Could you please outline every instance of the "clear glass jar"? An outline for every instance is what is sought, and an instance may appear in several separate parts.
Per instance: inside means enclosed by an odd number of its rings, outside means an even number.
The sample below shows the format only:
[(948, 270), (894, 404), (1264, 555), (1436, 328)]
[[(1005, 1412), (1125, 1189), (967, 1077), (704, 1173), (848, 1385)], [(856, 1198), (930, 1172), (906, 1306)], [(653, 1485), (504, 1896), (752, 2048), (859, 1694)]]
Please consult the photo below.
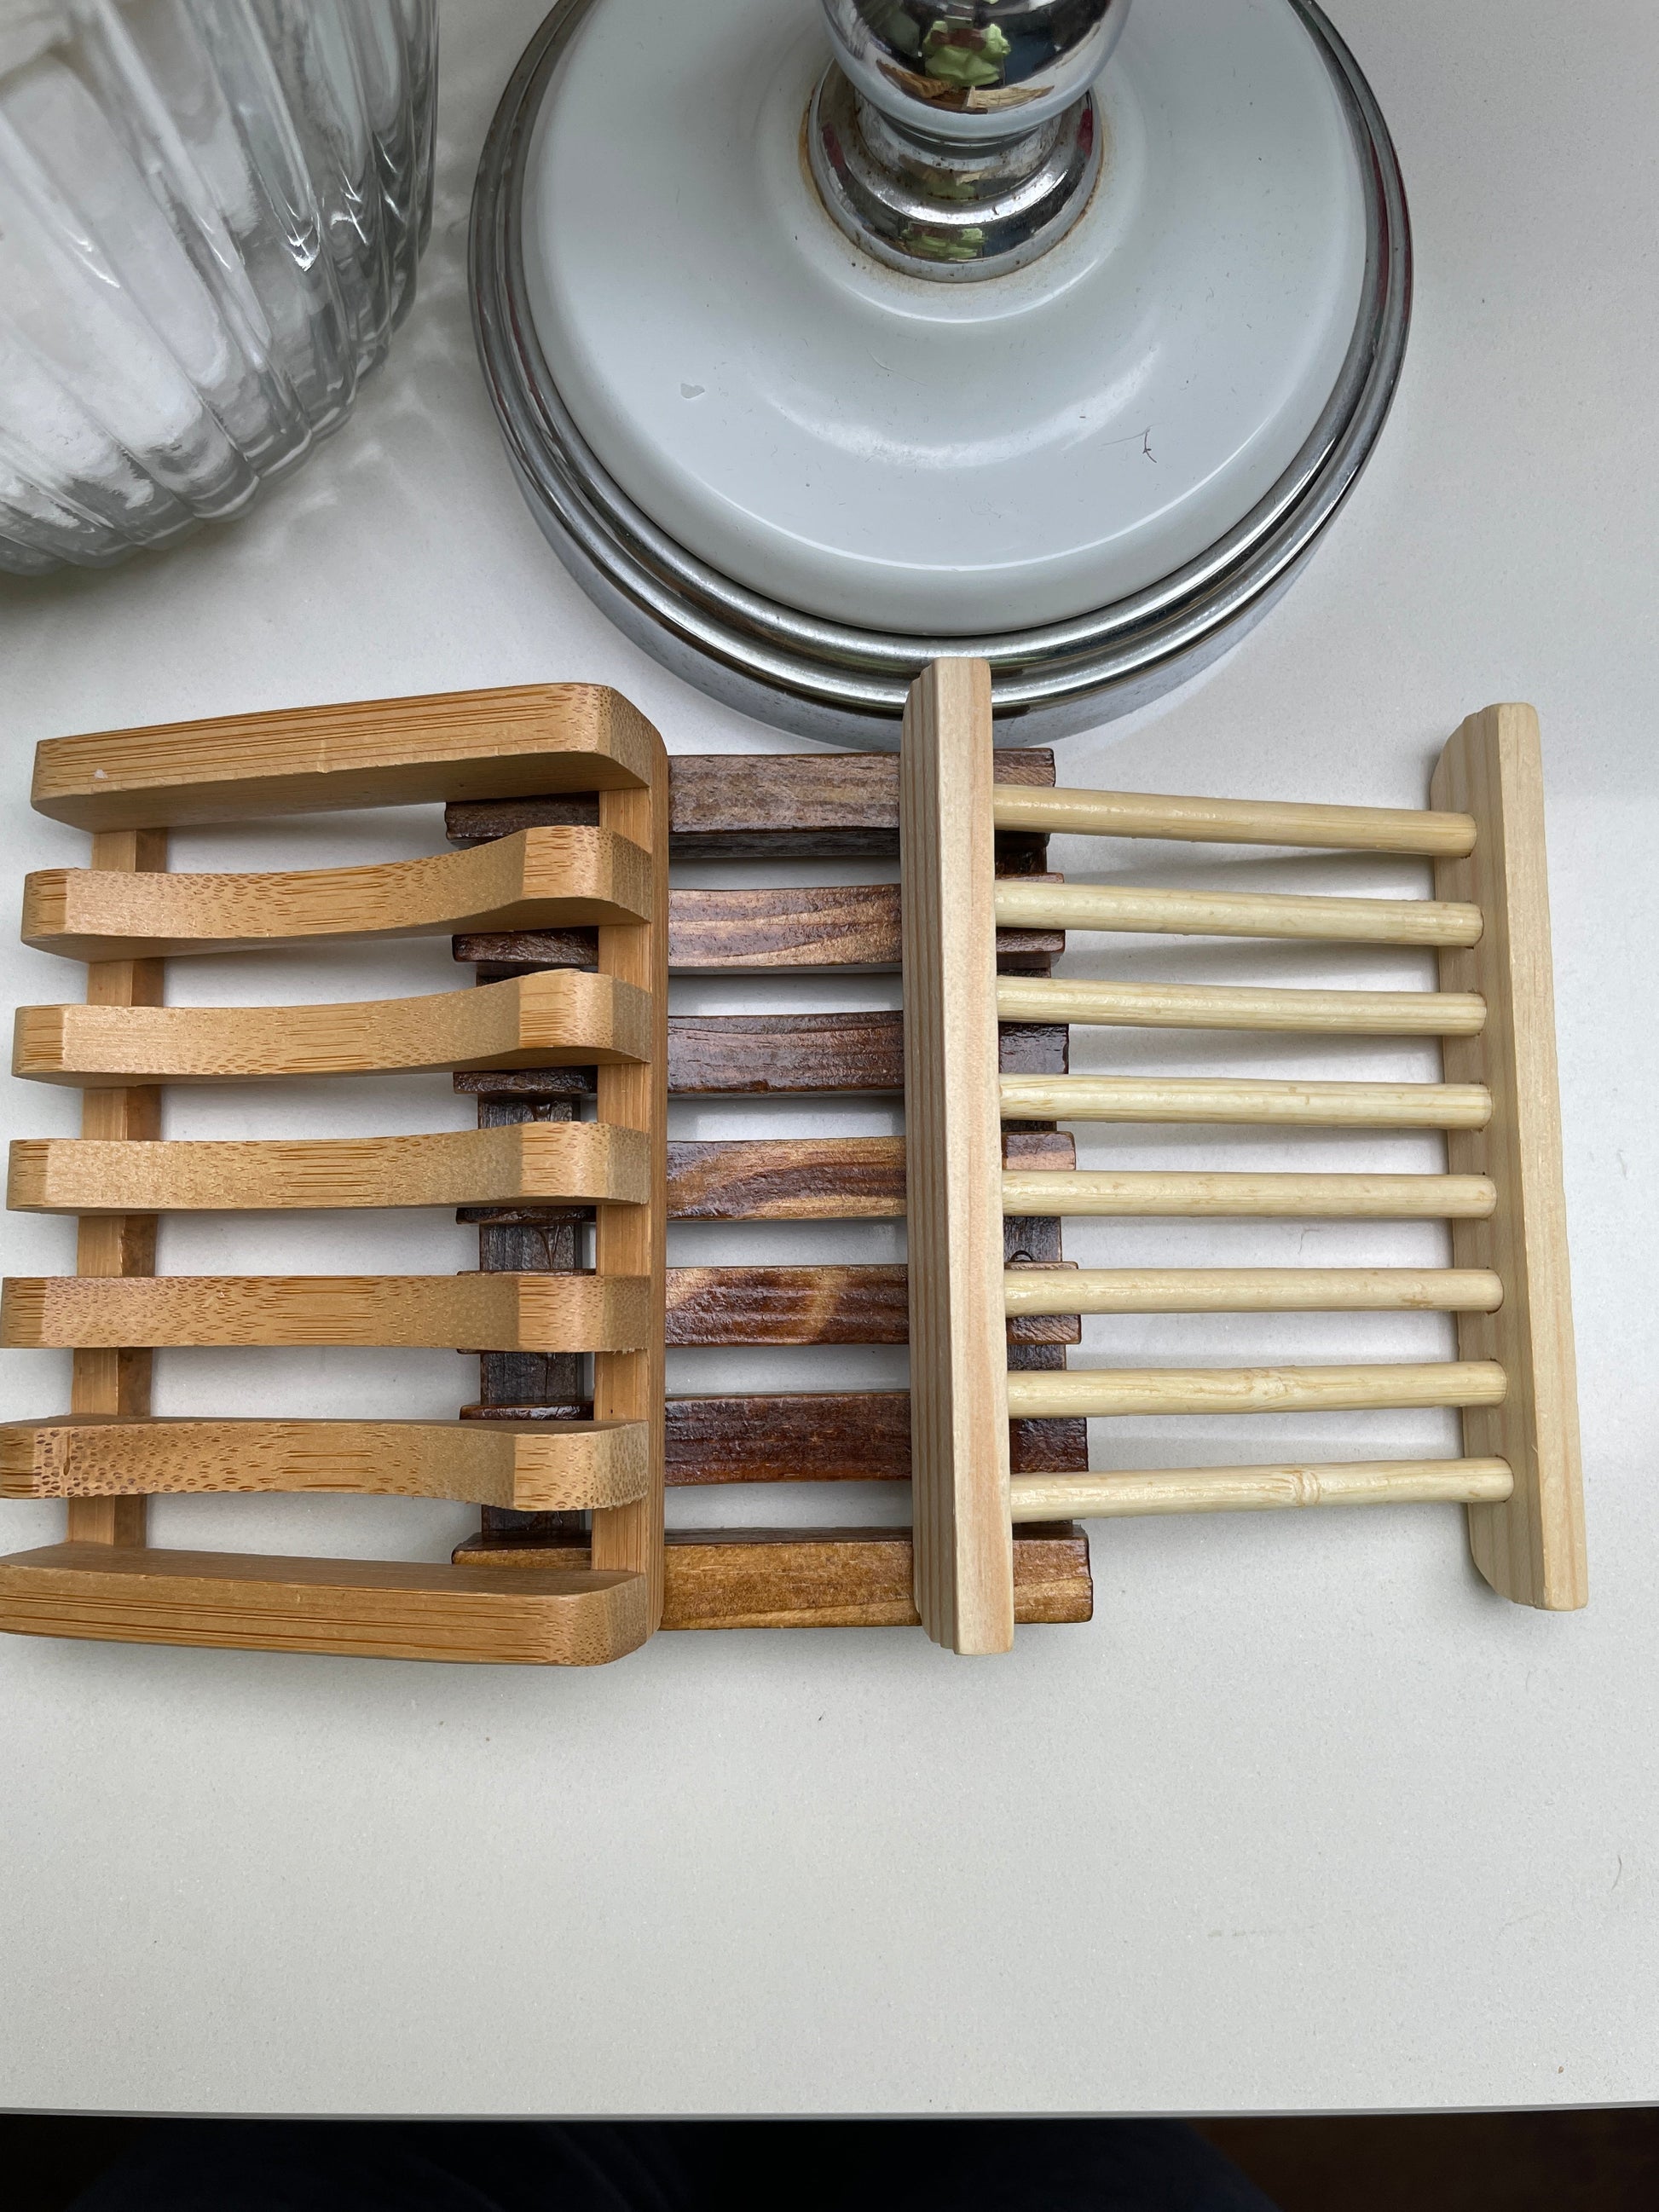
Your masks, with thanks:
[(294, 464), (349, 412), (360, 378), (377, 365), (413, 298), (417, 259), (429, 228), (437, 30), (434, 0), (0, 0), (0, 570), (28, 575), (68, 562), (97, 567), (244, 508), (266, 478)]

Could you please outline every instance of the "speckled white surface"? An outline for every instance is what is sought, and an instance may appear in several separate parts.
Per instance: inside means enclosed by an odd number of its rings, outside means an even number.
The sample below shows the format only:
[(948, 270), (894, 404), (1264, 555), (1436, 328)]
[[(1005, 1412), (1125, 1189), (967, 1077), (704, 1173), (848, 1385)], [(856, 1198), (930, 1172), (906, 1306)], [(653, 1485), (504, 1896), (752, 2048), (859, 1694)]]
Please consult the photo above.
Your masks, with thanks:
[[(1462, 712), (1496, 696), (1532, 697), (1543, 714), (1593, 1591), (1586, 1614), (1550, 1619), (1501, 1606), (1474, 1581), (1452, 1510), (1100, 1527), (1092, 1626), (1025, 1634), (1012, 1658), (970, 1665), (900, 1635), (669, 1637), (614, 1670), (577, 1676), (0, 1641), (0, 2106), (218, 2112), (1225, 2111), (1659, 2098), (1659, 1780), (1656, 1777), (1659, 1173), (1653, 641), (1659, 441), (1652, 132), (1659, 26), (1618, 0), (1587, 0), (1570, 25), (1541, 0), (1344, 0), (1332, 10), (1382, 98), (1411, 185), (1419, 258), (1417, 322), (1400, 402), (1374, 465), (1302, 582), (1228, 663), (1152, 716), (1066, 746), (1062, 775), (1140, 787), (1417, 803), (1431, 751)], [(418, 307), (349, 428), (246, 523), (119, 572), (0, 593), (8, 904), (26, 866), (77, 860), (81, 841), (26, 808), (29, 745), (56, 732), (297, 702), (572, 676), (617, 682), (686, 750), (775, 744), (669, 679), (603, 625), (549, 555), (513, 489), (471, 358), (462, 282), (465, 201), (489, 104), (537, 17), (536, 0), (475, 0), (447, 14), (440, 206)], [(193, 1354), (164, 1362), (161, 1404), (446, 1412), (471, 1390), (468, 1364), (432, 1354)], [(424, 1215), (167, 1228), (171, 1269), (466, 1267), (470, 1232)], [(161, 1539), (440, 1557), (471, 1516), (437, 1505), (196, 1500), (159, 1512)], [(442, 1080), (196, 1095), (173, 1130), (461, 1127)], [(201, 963), (189, 994), (330, 997), (453, 984), (441, 945), (344, 962)], [(397, 817), (179, 842), (181, 860), (388, 854), (431, 848), (434, 822)], [(67, 1358), (11, 1352), (0, 1365), (6, 1412), (61, 1407)], [(64, 1224), (9, 1217), (7, 1273), (69, 1266)], [(70, 1130), (72, 1094), (9, 1083), (7, 1134)], [(14, 949), (4, 970), (15, 1000), (57, 996), (67, 970)], [(6, 1549), (52, 1540), (58, 1508), (0, 1507)], [(1261, 1323), (1209, 1323), (1182, 1346), (1288, 1346)], [(811, 1379), (888, 1373), (883, 1353), (827, 1355)], [(1129, 1250), (1095, 1225), (1068, 1236), (1075, 1257)], [(1097, 1448), (1147, 1459), (1169, 1449), (1152, 1429)], [(1383, 1354), (1426, 1340), (1382, 1318), (1367, 1342)], [(1331, 1323), (1301, 1322), (1297, 1346), (1329, 1357)], [(1182, 1253), (1227, 1255), (1220, 1231), (1193, 1231)], [(823, 1507), (775, 1496), (754, 1510), (809, 1519)], [(1096, 1358), (1141, 1340), (1093, 1324)], [(1295, 879), (1358, 881), (1316, 860)]]

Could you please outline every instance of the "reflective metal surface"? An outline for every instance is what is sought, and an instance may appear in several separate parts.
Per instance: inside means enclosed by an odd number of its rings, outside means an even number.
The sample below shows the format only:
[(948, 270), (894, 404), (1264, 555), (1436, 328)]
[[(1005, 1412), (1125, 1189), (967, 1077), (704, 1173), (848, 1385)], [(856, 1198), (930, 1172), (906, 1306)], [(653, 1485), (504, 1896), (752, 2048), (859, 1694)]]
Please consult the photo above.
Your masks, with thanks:
[(957, 282), (991, 277), (1024, 265), (1059, 240), (1085, 207), (1100, 168), (1100, 124), (1093, 99), (1085, 97), (1054, 120), (981, 151), (955, 142), (933, 143), (907, 136), (861, 96), (833, 65), (815, 90), (806, 131), (812, 176), (826, 207), (854, 242), (888, 264), (917, 275)]
[(983, 148), (1053, 121), (1081, 100), (1105, 65), (1127, 18), (1129, 0), (819, 0), (837, 62), (860, 94), (903, 130), (947, 143)]
[(817, 88), (807, 131), (812, 174), (827, 207), (850, 238), (882, 260), (919, 275), (957, 282), (994, 276), (1022, 265), (1057, 241), (1085, 208), (1100, 167), (1100, 122), (1089, 93), (1122, 31), (1130, 0), (819, 0), (837, 59)]
[(520, 217), (526, 163), (540, 104), (571, 38), (596, 0), (556, 0), (508, 83), (487, 139), (471, 208), (471, 279), (479, 356), (513, 464), (533, 514), (567, 568), (623, 631), (679, 676), (738, 711), (799, 734), (852, 745), (896, 749), (906, 689), (930, 658), (972, 653), (990, 662), (1001, 743), (1042, 743), (1135, 709), (1176, 687), (1226, 650), (1279, 596), (1358, 477), (1386, 417), (1403, 357), (1410, 313), (1410, 236), (1403, 186), (1386, 125), (1363, 75), (1314, 0), (1285, 0), (1322, 55), (1349, 124), (1365, 200), (1367, 251), (1361, 306), (1344, 368), (1310, 436), (1271, 490), (1204, 555), (1146, 590), (1068, 621), (1013, 631), (947, 637), (902, 635), (815, 618), (741, 586), (689, 553), (628, 498), (599, 464), (572, 421), (544, 362), (526, 299)]

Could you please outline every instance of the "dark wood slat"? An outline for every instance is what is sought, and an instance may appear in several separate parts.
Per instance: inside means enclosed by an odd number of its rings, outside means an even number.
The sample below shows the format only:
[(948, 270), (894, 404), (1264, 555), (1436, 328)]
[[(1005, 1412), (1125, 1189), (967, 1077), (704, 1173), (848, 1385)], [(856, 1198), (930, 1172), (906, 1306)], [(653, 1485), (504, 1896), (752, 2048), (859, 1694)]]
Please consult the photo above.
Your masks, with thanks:
[[(850, 1138), (671, 1142), (668, 1149), (669, 1218), (678, 1219), (867, 1219), (896, 1218), (905, 1212), (905, 1158), (902, 1137)], [(1070, 1135), (1049, 1129), (1010, 1127), (1004, 1132), (1004, 1158), (1010, 1165), (1063, 1169), (1075, 1166), (1075, 1146)]]
[(902, 1089), (902, 1016), (896, 1012), (846, 1013), (670, 1017), (668, 1085), (671, 1093), (696, 1096), (793, 1094), (835, 1091), (900, 1092)]
[[(834, 1392), (670, 1397), (665, 1414), (669, 1486), (697, 1487), (729, 1484), (835, 1481), (908, 1480), (910, 1468), (908, 1394), (900, 1392)], [(1009, 1424), (1012, 1473), (1085, 1473), (1088, 1466), (1086, 1422), (1080, 1419), (1021, 1419)], [(463, 1409), (466, 1418), (502, 1420), (587, 1419), (592, 1404), (577, 1400), (566, 1406), (477, 1407)], [(502, 1509), (485, 1510), (486, 1525), (521, 1526), (552, 1520), (550, 1516), (525, 1516)], [(1032, 1358), (1064, 1358), (1060, 1347), (1030, 1347)]]
[(446, 836), (450, 843), (459, 846), (478, 845), (532, 826), (598, 825), (599, 817), (598, 797), (549, 797), (448, 802), (445, 809)]
[[(813, 972), (827, 967), (854, 973), (896, 973), (900, 965), (900, 892), (897, 884), (673, 890), (670, 896), (670, 969), (676, 974), (763, 971), (781, 975)], [(489, 970), (488, 981), (548, 968), (592, 969), (597, 962), (597, 933), (589, 929), (461, 933), (451, 940), (455, 961)], [(1045, 974), (1066, 942), (1061, 931), (1007, 929), (997, 932), (999, 973)]]
[[(548, 1273), (574, 1272), (583, 1264), (586, 1221), (592, 1210), (568, 1208), (529, 1221), (481, 1223), (479, 1229), (479, 1264), (482, 1272)], [(510, 1351), (480, 1352), (480, 1411), (504, 1405), (555, 1407), (588, 1395), (592, 1362), (580, 1354)], [(578, 1118), (578, 1101), (566, 1096), (534, 1099), (479, 1097), (477, 1114), (481, 1128), (533, 1121), (567, 1121)], [(579, 1533), (585, 1521), (581, 1512), (566, 1511), (545, 1516), (549, 1526)], [(486, 1525), (492, 1520), (492, 1509), (484, 1510)]]
[[(918, 1626), (911, 1596), (914, 1554), (908, 1529), (836, 1528), (670, 1531), (667, 1540), (664, 1629), (752, 1627)], [(1015, 1619), (1021, 1625), (1085, 1623), (1093, 1615), (1087, 1537), (1073, 1522), (1024, 1525), (1014, 1531)], [(501, 1568), (583, 1565), (587, 1556), (586, 1545), (526, 1543), (521, 1532), (484, 1532), (455, 1549), (454, 1562)]]
[[(722, 1347), (769, 1346), (901, 1345), (908, 1342), (908, 1268), (902, 1264), (673, 1267), (668, 1270), (665, 1340), (670, 1347)], [(1080, 1342), (1080, 1318), (1075, 1316), (1032, 1315), (1010, 1317), (1007, 1332), (1010, 1342), (1063, 1345)]]
[[(459, 1071), (452, 1077), (454, 1091), (484, 1097), (510, 1097), (530, 1098), (592, 1097), (596, 1091), (596, 1069), (591, 1066), (506, 1070)], [(511, 1080), (499, 1081), (497, 1077), (508, 1077)]]
[[(857, 1013), (670, 1016), (668, 1089), (678, 1096), (753, 1096), (848, 1092), (897, 1092), (902, 1090), (902, 1016), (895, 1011)], [(594, 1070), (560, 1068), (465, 1071), (453, 1076), (456, 1091), (485, 1096), (578, 1096), (592, 1094)], [(1068, 1072), (1069, 1028), (1066, 1025), (1010, 1023), (1000, 1027), (1000, 1064), (1003, 1073), (1057, 1075)]]
[[(678, 858), (892, 857), (897, 852), (897, 759), (893, 753), (835, 753), (677, 756), (670, 761), (671, 854)], [(598, 820), (593, 801), (528, 799), (452, 803), (446, 810), (446, 832), (454, 844), (474, 844), (544, 823)], [(1009, 748), (997, 750), (994, 772), (999, 783), (1053, 787), (1053, 751), (1040, 748)]]
[(670, 1219), (784, 1219), (878, 1218), (899, 1217), (904, 1211), (904, 1159), (902, 1137), (670, 1142), (668, 1164)]
[(503, 933), (470, 933), (452, 938), (452, 953), (455, 962), (477, 969), (477, 981), (488, 982), (550, 969), (596, 969), (598, 959), (598, 935), (595, 928), (576, 927)]

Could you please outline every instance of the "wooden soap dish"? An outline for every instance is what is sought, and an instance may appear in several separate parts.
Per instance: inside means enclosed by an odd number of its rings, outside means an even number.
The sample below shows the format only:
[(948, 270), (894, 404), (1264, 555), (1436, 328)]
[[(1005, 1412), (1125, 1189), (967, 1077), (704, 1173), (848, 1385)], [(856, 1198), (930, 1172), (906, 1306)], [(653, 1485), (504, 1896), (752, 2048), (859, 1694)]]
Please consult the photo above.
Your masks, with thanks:
[[(86, 1002), (19, 1011), (15, 1071), (82, 1089), (82, 1137), (13, 1146), (9, 1205), (79, 1215), (76, 1275), (6, 1284), (0, 1341), (74, 1349), (70, 1413), (0, 1429), (0, 1495), (67, 1498), (68, 1542), (0, 1561), (0, 1626), (29, 1633), (428, 1658), (590, 1664), (637, 1648), (661, 1618), (666, 763), (657, 733), (614, 694), (577, 685), (383, 702), (61, 740), (39, 749), (34, 803), (93, 834), (90, 869), (42, 871), (26, 885), (25, 941), (88, 963)], [(592, 1356), (591, 1414), (564, 1425), (418, 1421), (155, 1418), (149, 1413), (153, 1349), (170, 1346), (474, 1346), (532, 1342)], [(483, 1203), (584, 1206), (596, 1218), (593, 1271), (562, 1279), (336, 1277), (155, 1278), (156, 1218), (162, 1212)], [(522, 1578), (475, 1567), (154, 1551), (144, 1543), (147, 1495), (205, 1492), (430, 1496), (592, 1515), (589, 1555)], [(574, 1127), (379, 1138), (226, 1142), (161, 1140), (163, 1083), (529, 1065), (591, 1068), (596, 1117)], [(593, 972), (532, 977), (407, 1001), (290, 1007), (167, 1008), (163, 963), (186, 955), (491, 927), (591, 929)], [(167, 874), (167, 830), (176, 824), (524, 792), (583, 795), (592, 820), (413, 863), (257, 876)]]
[[(0, 1494), (70, 1498), (70, 1543), (0, 1563), (0, 1626), (48, 1633), (483, 1659), (607, 1659), (664, 1627), (916, 1625), (960, 1651), (1006, 1649), (1016, 1624), (1086, 1621), (1093, 1602), (1086, 1540), (1072, 1516), (1434, 1498), (1466, 1502), (1480, 1569), (1505, 1595), (1548, 1607), (1583, 1603), (1583, 1561), (1535, 723), (1528, 708), (1492, 708), (1462, 726), (1437, 769), (1430, 812), (1058, 791), (1047, 751), (993, 750), (986, 672), (964, 660), (933, 669), (915, 691), (902, 756), (678, 757), (613, 694), (576, 686), (373, 704), (53, 742), (40, 749), (35, 804), (94, 833), (94, 867), (29, 879), (27, 940), (89, 963), (87, 1004), (19, 1014), (19, 1072), (83, 1088), (83, 1138), (14, 1146), (11, 1204), (81, 1216), (78, 1276), (8, 1285), (4, 1341), (75, 1347), (72, 1415), (0, 1430)], [(482, 1346), (480, 1400), (450, 1423), (154, 1420), (147, 1416), (150, 1351), (131, 1343)], [(479, 1229), (480, 1273), (451, 1279), (152, 1277), (155, 1215), (169, 1208), (453, 1205)], [(326, 1489), (477, 1502), (483, 1526), (441, 1568), (146, 1552), (145, 1492)], [(1389, 1366), (1067, 1370), (1082, 1313), (1412, 1309), (1456, 1314), (1458, 1359)], [(1089, 1473), (1086, 1419), (1117, 1414), (1428, 1406), (1462, 1409), (1462, 1460)], [(1071, 1214), (1447, 1218), (1450, 1267), (1078, 1270), (1063, 1259), (1062, 1219)], [(161, 1082), (441, 1068), (477, 1101), (478, 1129), (406, 1139), (157, 1142)], [(1051, 831), (1425, 854), (1436, 872), (1430, 900), (1244, 896), (1062, 883), (1046, 870)], [(161, 1006), (161, 962), (198, 951), (451, 932), (472, 988), (388, 1006), (206, 1010)], [(1310, 990), (1060, 980), (1051, 966), (1076, 928), (1433, 946), (1438, 990)], [(1443, 1129), (1449, 1170), (1441, 1175), (1079, 1172), (1061, 1121)], [(1440, 1038), (1444, 1080), (1415, 1085), (1070, 1075), (1070, 1024)], [(254, 878), (164, 875), (168, 824), (444, 798), (453, 853), (393, 866)], [(908, 1344), (914, 1390), (663, 1396), (663, 1348)], [(916, 1528), (662, 1529), (662, 1487), (914, 1479)], [(665, 1222), (887, 1220), (909, 1213), (910, 1264), (663, 1267)], [(665, 1095), (702, 1100), (904, 1096), (908, 1135), (665, 1142)], [(666, 972), (769, 977), (899, 971), (904, 1012), (666, 1015)], [(702, 862), (900, 859), (900, 884), (667, 889), (667, 856)]]

